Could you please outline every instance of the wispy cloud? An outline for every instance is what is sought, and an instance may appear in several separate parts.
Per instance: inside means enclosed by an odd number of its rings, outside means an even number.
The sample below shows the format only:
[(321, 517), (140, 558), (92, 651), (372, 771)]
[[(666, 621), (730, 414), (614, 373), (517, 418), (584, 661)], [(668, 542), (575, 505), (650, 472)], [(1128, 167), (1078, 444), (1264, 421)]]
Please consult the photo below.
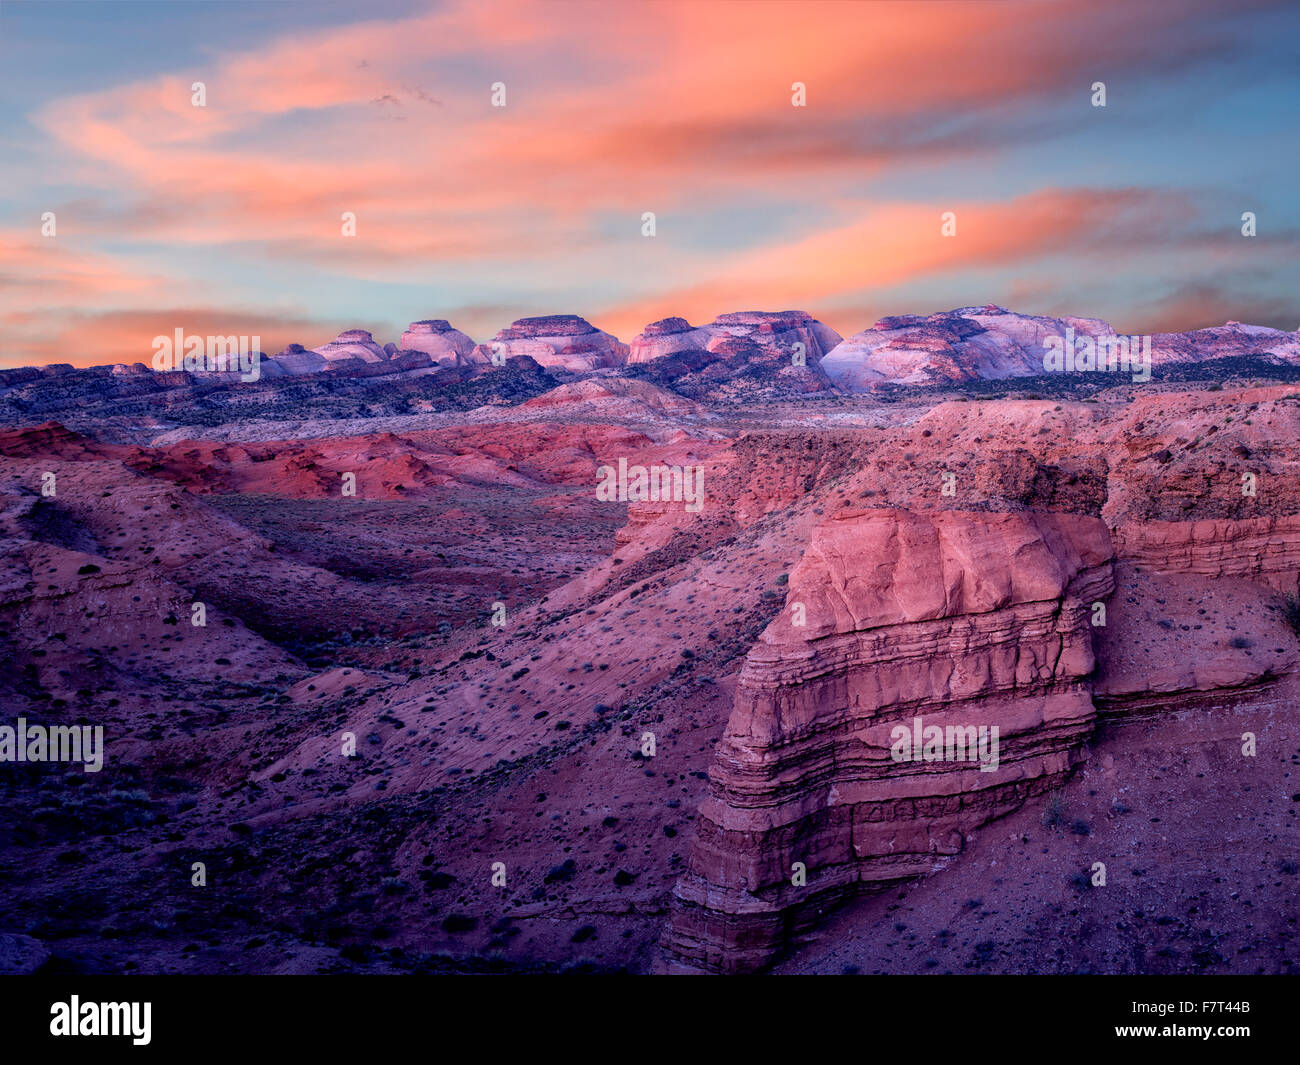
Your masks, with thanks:
[[(30, 116), (41, 152), (76, 195), (54, 204), (40, 187), (21, 190), (22, 224), (57, 208), (62, 251), (31, 254), (22, 308), (145, 311), (152, 303), (207, 305), (215, 291), (248, 309), (268, 300), (267, 278), (278, 285), (272, 302), (333, 320), (339, 284), (324, 296), (320, 277), (402, 285), (428, 278), (430, 302), (405, 310), (418, 317), (459, 305), (537, 306), (604, 317), (626, 335), (662, 312), (702, 317), (740, 306), (868, 306), (872, 290), (1025, 264), (1073, 250), (1092, 271), (1100, 234), (1118, 248), (1142, 230), (1148, 242), (1177, 244), (1200, 226), (1202, 206), (1182, 183), (1153, 183), (1128, 146), (1165, 85), (1204, 92), (1196, 78), (1240, 61), (1252, 42), (1241, 21), (1275, 6), (1210, 2), (1139, 7), (1116, 0), (899, 4), (679, 2), (621, 5), (557, 1), (546, 3), (453, 2), (408, 16), (306, 30), (293, 27), (293, 5), (285, 5), (283, 34), (186, 70), (159, 68), (90, 92), (56, 93)], [(701, 219), (743, 203), (760, 219), (746, 234), (687, 241)], [(149, 17), (221, 18), (220, 3), (153, 8)], [(1086, 105), (1093, 79), (1109, 78), (1116, 104), (1102, 112)], [(1223, 155), (1210, 184), (1239, 185), (1249, 174)], [(1190, 154), (1200, 143), (1161, 126), (1165, 152)], [(959, 211), (959, 239), (938, 240), (938, 210)], [(643, 210), (662, 219), (653, 247), (638, 232)], [(1126, 288), (1120, 278), (1095, 290), (1119, 304)], [(44, 357), (46, 350), (9, 344), (7, 357)], [(490, 86), (504, 81), (508, 106), (491, 107)], [(791, 107), (792, 83), (806, 84), (808, 107)], [(341, 236), (342, 212), (356, 213), (357, 237)], [(205, 82), (207, 107), (191, 106), (192, 82)], [(380, 320), (401, 317), (396, 302), (373, 308)], [(1113, 179), (1096, 176), (1111, 151)]]

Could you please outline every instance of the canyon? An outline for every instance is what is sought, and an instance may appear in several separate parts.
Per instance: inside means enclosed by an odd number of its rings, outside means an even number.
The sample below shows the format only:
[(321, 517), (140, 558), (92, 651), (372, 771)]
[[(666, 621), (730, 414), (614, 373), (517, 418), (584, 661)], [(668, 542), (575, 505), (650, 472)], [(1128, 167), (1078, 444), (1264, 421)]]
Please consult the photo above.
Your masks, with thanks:
[[(394, 972), (1293, 971), (1300, 962), (1294, 915), (1300, 728), (1293, 708), (1300, 660), (1300, 344), (1294, 334), (1241, 325), (1152, 337), (1152, 375), (1042, 373), (1045, 337), (1112, 335), (1099, 319), (1021, 315), (991, 306), (889, 318), (845, 339), (803, 312), (733, 312), (701, 326), (663, 318), (625, 344), (576, 314), (521, 319), (480, 345), (441, 318), (416, 321), (392, 344), (359, 329), (266, 359), (258, 382), (132, 367), (0, 369), (0, 646), (0, 719), (104, 728), (103, 770), (24, 763), (0, 776), (0, 955), (14, 971)], [(998, 729), (997, 767), (962, 758), (893, 758), (893, 730), (918, 720), (943, 730)], [(601, 468), (699, 469), (704, 500), (600, 498)], [(193, 861), (208, 866), (208, 887), (189, 884)]]

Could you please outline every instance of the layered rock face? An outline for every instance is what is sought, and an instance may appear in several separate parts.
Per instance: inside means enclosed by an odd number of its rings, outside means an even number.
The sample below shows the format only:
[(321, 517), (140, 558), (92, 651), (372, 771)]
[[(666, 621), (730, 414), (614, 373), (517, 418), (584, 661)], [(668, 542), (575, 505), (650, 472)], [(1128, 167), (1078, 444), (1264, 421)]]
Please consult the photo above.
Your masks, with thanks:
[(1078, 435), (1099, 439), (1112, 454), (1103, 516), (1111, 526), (1116, 555), (1148, 573), (1248, 582), (1284, 593), (1296, 594), (1300, 560), (1300, 397), (1290, 385), (1232, 391), (1143, 396), (1126, 405), (1116, 423), (1077, 430)]
[(1114, 330), (1103, 320), (1070, 317), (1056, 318), (1017, 314), (995, 306), (981, 308), (964, 308), (927, 316), (905, 315), (882, 318), (876, 325), (843, 341), (822, 360), (822, 367), (836, 385), (856, 391), (868, 390), (882, 383), (931, 384), (1043, 374), (1046, 337), (1064, 337), (1070, 328), (1076, 337), (1110, 336)]
[(505, 357), (528, 356), (545, 368), (557, 368), (573, 372), (588, 372), (595, 369), (619, 367), (626, 361), (629, 348), (612, 335), (597, 329), (578, 315), (551, 315), (517, 320), (509, 327), (498, 332), (493, 341), (478, 345), (471, 354), (474, 362), (490, 362), (494, 354)]
[(631, 364), (647, 362), (683, 351), (706, 351), (727, 354), (736, 351), (736, 345), (727, 343), (729, 338), (741, 338), (751, 341), (767, 354), (777, 353), (788, 361), (796, 343), (802, 343), (807, 361), (813, 364), (842, 341), (840, 335), (803, 311), (780, 312), (737, 312), (720, 315), (713, 323), (693, 328), (684, 318), (667, 318), (649, 324), (631, 343), (627, 362)]
[[(1113, 590), (1108, 529), (1099, 518), (1055, 513), (912, 512), (890, 509), (843, 513), (820, 527), (791, 577), (787, 604), (749, 654), (741, 673), (733, 711), (712, 766), (710, 792), (700, 809), (687, 871), (675, 890), (673, 913), (663, 941), (665, 967), (739, 973), (763, 968), (822, 905), (930, 871), (962, 847), (964, 834), (1059, 783), (1096, 718), (1087, 680), (1095, 665), (1089, 611)], [(806, 885), (792, 882), (797, 862), (806, 867)]]
[(1235, 578), (1263, 582), (1284, 593), (1297, 594), (1300, 577), (1300, 514), (1239, 520), (1211, 519), (1183, 522), (1122, 523), (1114, 532), (1117, 554), (1152, 572), (1167, 574), (1181, 573), (1214, 578)]
[(333, 341), (313, 350), (328, 361), (355, 359), (365, 362), (383, 362), (389, 357), (382, 347), (374, 341), (372, 334), (365, 330), (355, 329), (342, 331)]
[(411, 323), (407, 331), (403, 333), (398, 348), (403, 351), (419, 351), (429, 355), (434, 364), (460, 366), (484, 363), (487, 359), (475, 355), (475, 343), (469, 336), (453, 328), (447, 320), (424, 320)]
[(630, 342), (627, 363), (632, 364), (644, 363), (682, 351), (706, 350), (711, 335), (707, 327), (692, 327), (685, 318), (671, 317), (650, 323)]

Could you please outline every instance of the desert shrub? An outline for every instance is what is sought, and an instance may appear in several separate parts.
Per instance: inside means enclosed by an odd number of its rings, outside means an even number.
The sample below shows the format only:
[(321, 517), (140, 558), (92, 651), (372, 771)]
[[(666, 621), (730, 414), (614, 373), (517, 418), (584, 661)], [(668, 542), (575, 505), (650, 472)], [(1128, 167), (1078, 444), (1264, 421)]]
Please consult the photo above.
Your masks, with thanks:
[(1293, 632), (1300, 636), (1300, 595), (1292, 594), (1284, 594), (1281, 601), (1281, 606), (1283, 617)]

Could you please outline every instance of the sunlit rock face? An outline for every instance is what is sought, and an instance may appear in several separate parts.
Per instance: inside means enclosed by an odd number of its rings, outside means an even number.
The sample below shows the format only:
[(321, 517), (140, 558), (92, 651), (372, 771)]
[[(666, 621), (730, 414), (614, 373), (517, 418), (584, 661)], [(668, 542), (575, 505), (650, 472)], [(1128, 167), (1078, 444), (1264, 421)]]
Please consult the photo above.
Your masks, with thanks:
[(365, 330), (355, 329), (341, 332), (334, 340), (313, 350), (328, 361), (356, 359), (366, 362), (379, 362), (388, 359), (387, 354), (381, 346), (374, 341), (371, 333)]
[(517, 320), (509, 327), (498, 332), (492, 341), (476, 346), (473, 355), (474, 361), (487, 362), (527, 355), (544, 368), (581, 372), (622, 366), (627, 361), (628, 347), (613, 336), (594, 327), (582, 317), (575, 315), (551, 315)]
[(995, 306), (964, 308), (923, 317), (915, 315), (889, 316), (878, 321), (875, 325), (844, 340), (822, 360), (822, 368), (838, 386), (858, 392), (886, 383), (911, 384), (936, 384), (1043, 374), (1048, 337), (1065, 337), (1070, 329), (1076, 337), (1099, 337), (1113, 335), (1110, 325), (1102, 320), (1070, 317), (1056, 318), (1017, 314)]
[(475, 357), (475, 342), (466, 334), (452, 327), (448, 321), (439, 319), (412, 322), (403, 334), (397, 347), (402, 351), (419, 351), (429, 355), (434, 364), (460, 366), (486, 362), (485, 358)]
[[(1040, 375), (1051, 368), (1044, 362), (1051, 338), (1079, 343), (1117, 336), (1115, 330), (1104, 320), (1069, 316), (1055, 317), (1019, 314), (992, 305), (981, 308), (961, 308), (928, 316), (898, 315), (880, 319), (875, 325), (844, 340), (822, 362), (824, 370), (838, 386), (854, 391), (866, 391), (883, 384), (956, 384), (966, 381)], [(1144, 341), (1153, 367), (1261, 354), (1276, 362), (1300, 364), (1300, 334), (1230, 321), (1223, 326), (1185, 332), (1153, 334)]]
[(794, 352), (796, 344), (802, 344), (804, 358), (814, 363), (842, 341), (839, 334), (802, 311), (780, 312), (735, 312), (721, 315), (711, 323), (693, 328), (684, 318), (670, 317), (651, 323), (631, 342), (628, 363), (642, 363), (683, 351), (700, 350), (726, 353), (730, 338), (740, 338), (751, 341), (761, 350), (769, 354), (780, 352), (788, 359)]

